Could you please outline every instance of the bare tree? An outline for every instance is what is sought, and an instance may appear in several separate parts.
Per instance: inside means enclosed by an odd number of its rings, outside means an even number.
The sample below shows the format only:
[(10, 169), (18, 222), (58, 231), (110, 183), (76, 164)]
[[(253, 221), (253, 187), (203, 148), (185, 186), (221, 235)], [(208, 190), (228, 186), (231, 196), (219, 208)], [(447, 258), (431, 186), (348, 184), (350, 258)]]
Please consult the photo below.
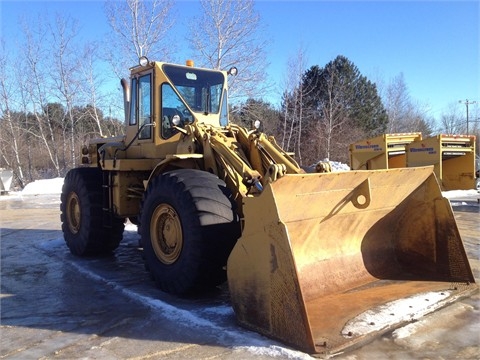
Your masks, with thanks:
[[(103, 117), (102, 106), (108, 108), (102, 100), (103, 95), (98, 92), (101, 83), (97, 76), (98, 63), (93, 50), (94, 44), (86, 44), (79, 39), (75, 20), (69, 16), (59, 15), (52, 17), (46, 14), (25, 15), (19, 21), (24, 34), (15, 45), (18, 50), (18, 58), (11, 67), (6, 59), (12, 51), (3, 47), (0, 56), (0, 128), (0, 165), (7, 164), (14, 169), (16, 178), (24, 184), (38, 177), (62, 176), (65, 170), (76, 165), (76, 151), (84, 137), (79, 136), (79, 132), (101, 134), (111, 131), (115, 133), (121, 124), (110, 115), (110, 119), (107, 123)], [(9, 39), (13, 44), (16, 39)]]
[(22, 158), (25, 168), (26, 175), (25, 173), (26, 182), (30, 181), (34, 179), (33, 170), (33, 152), (32, 139), (34, 138), (30, 129), (29, 112), (29, 102), (30, 96), (27, 90), (28, 86), (25, 82), (26, 78), (25, 73), (22, 68), (15, 67), (14, 71), (15, 79), (14, 79), (18, 93), (18, 110), (22, 112), (21, 120), (19, 120), (19, 126), (22, 130), (21, 136), (18, 137), (25, 144), (27, 144), (26, 151), (22, 154)]
[(428, 118), (428, 107), (417, 102), (411, 99), (403, 74), (401, 73), (390, 81), (383, 96), (388, 118), (388, 126), (387, 131), (391, 133), (412, 132), (423, 132), (425, 136), (429, 135), (433, 126), (433, 120)]
[(81, 82), (79, 69), (80, 57), (77, 50), (74, 46), (73, 41), (78, 34), (76, 21), (68, 17), (63, 17), (57, 13), (54, 26), (50, 26), (52, 41), (52, 48), (56, 50), (56, 56), (52, 59), (55, 71), (51, 75), (54, 84), (58, 99), (65, 105), (65, 115), (68, 119), (68, 128), (65, 120), (61, 124), (63, 130), (63, 144), (62, 148), (64, 155), (68, 148), (66, 142), (67, 138), (66, 133), (67, 129), (69, 133), (70, 149), (70, 167), (75, 167), (76, 155), (75, 121), (72, 110), (81, 85)]
[[(6, 164), (11, 167), (20, 186), (23, 187), (24, 183), (23, 166), (20, 157), (20, 150), (18, 141), (20, 138), (20, 127), (14, 122), (10, 105), (14, 90), (12, 86), (11, 79), (12, 71), (8, 69), (8, 61), (6, 56), (5, 45), (3, 41), (1, 41), (2, 49), (0, 53), (0, 110), (2, 114), (2, 120), (0, 123), (1, 128), (0, 135), (0, 145), (1, 155)], [(12, 154), (11, 158), (7, 156), (7, 152)]]
[(282, 144), (287, 149), (291, 149), (293, 140), (293, 148), (300, 163), (302, 163), (302, 153), (301, 148), (302, 140), (302, 135), (304, 131), (304, 122), (305, 118), (308, 114), (305, 103), (304, 98), (314, 90), (315, 86), (303, 86), (302, 80), (306, 69), (306, 50), (300, 46), (295, 56), (290, 58), (288, 62), (287, 78), (286, 82), (287, 86), (291, 88), (289, 92), (290, 106), (284, 106), (284, 120)]
[(190, 41), (192, 47), (201, 60), (199, 62), (201, 66), (210, 68), (227, 70), (233, 66), (238, 68), (239, 74), (231, 79), (229, 86), (230, 91), (229, 98), (259, 98), (265, 91), (265, 86), (261, 85), (266, 77), (265, 70), (267, 65), (265, 51), (268, 42), (260, 36), (260, 16), (255, 12), (253, 0), (200, 0), (203, 13), (200, 19), (195, 18), (190, 27)]
[(138, 59), (142, 56), (146, 56), (152, 59), (162, 60), (166, 60), (170, 57), (173, 50), (172, 44), (166, 41), (169, 29), (172, 27), (173, 23), (172, 19), (169, 15), (173, 4), (172, 0), (154, 0), (150, 1), (132, 0), (107, 0), (105, 3), (105, 9), (108, 21), (110, 26), (113, 31), (107, 38), (107, 57), (118, 77), (122, 78), (126, 70), (133, 65), (138, 63)]
[(446, 111), (441, 114), (440, 121), (440, 132), (447, 134), (462, 134), (466, 132), (466, 122), (465, 118), (464, 109), (460, 107), (458, 103), (451, 103)]
[[(102, 124), (103, 117), (99, 110), (100, 106), (104, 99), (104, 95), (100, 93), (100, 88), (102, 84), (102, 78), (95, 71), (95, 63), (98, 58), (98, 56), (95, 51), (97, 44), (91, 44), (85, 45), (82, 57), (83, 60), (80, 65), (80, 70), (85, 81), (82, 85), (82, 93), (84, 96), (84, 100), (89, 104), (87, 116), (94, 121), (99, 135), (104, 137), (104, 130)], [(107, 134), (111, 136), (112, 132)]]
[(37, 124), (36, 131), (31, 131), (30, 134), (40, 139), (46, 150), (56, 175), (61, 177), (60, 164), (58, 154), (57, 142), (51, 120), (44, 112), (47, 108), (48, 101), (47, 96), (49, 93), (47, 88), (48, 84), (49, 66), (46, 61), (51, 50), (46, 39), (47, 31), (44, 24), (40, 20), (36, 23), (32, 22), (22, 24), (25, 37), (25, 43), (23, 47), (24, 58), (26, 62), (25, 66), (22, 70), (23, 81), (22, 82), (23, 90), (28, 97), (28, 102), (32, 108), (33, 116)]
[(299, 119), (297, 113), (298, 111), (303, 112), (297, 108), (302, 105), (301, 100), (303, 93), (301, 89), (302, 77), (306, 69), (306, 62), (305, 49), (301, 46), (294, 56), (290, 57), (287, 62), (287, 69), (285, 79), (285, 88), (284, 93), (296, 106), (283, 106), (283, 133), (281, 145), (288, 149), (290, 146), (291, 141), (294, 134), (294, 126), (297, 121), (301, 120), (301, 115)]
[(403, 131), (404, 127), (404, 121), (408, 118), (411, 111), (411, 102), (406, 83), (405, 84), (403, 73), (401, 73), (391, 80), (386, 89), (385, 100), (385, 104), (389, 120), (388, 125), (388, 132), (394, 133)]
[[(319, 133), (319, 140), (323, 138), (324, 142), (324, 149), (326, 158), (331, 159), (332, 153), (332, 145), (334, 134), (339, 130), (346, 127), (350, 119), (343, 105), (345, 100), (337, 94), (344, 94), (348, 93), (346, 86), (342, 81), (339, 81), (339, 75), (335, 67), (331, 67), (327, 77), (324, 79), (326, 86), (326, 100), (322, 105), (321, 113), (322, 115), (318, 121), (317, 126)], [(321, 154), (317, 154), (318, 157)]]

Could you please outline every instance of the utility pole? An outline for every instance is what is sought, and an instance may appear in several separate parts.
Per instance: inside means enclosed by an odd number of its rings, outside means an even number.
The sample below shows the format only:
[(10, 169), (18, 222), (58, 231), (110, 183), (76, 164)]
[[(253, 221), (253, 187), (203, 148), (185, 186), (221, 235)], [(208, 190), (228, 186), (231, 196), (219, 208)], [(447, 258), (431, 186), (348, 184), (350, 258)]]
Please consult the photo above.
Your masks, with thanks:
[(469, 106), (470, 104), (474, 104), (477, 102), (475, 101), (469, 101), (467, 98), (465, 101), (459, 100), (459, 103), (464, 103), (466, 106), (466, 119), (467, 131), (467, 135), (469, 135)]

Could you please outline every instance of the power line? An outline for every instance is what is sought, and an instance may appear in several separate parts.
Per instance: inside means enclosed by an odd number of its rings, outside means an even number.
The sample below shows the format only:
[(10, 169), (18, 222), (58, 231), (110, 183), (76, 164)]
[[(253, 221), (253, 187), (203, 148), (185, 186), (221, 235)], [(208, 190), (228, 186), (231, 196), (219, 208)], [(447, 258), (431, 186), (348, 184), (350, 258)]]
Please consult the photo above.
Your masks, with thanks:
[(469, 134), (469, 105), (477, 103), (477, 101), (469, 101), (467, 98), (465, 101), (459, 100), (459, 103), (464, 103), (466, 106), (466, 123), (467, 127), (466, 132), (468, 136)]

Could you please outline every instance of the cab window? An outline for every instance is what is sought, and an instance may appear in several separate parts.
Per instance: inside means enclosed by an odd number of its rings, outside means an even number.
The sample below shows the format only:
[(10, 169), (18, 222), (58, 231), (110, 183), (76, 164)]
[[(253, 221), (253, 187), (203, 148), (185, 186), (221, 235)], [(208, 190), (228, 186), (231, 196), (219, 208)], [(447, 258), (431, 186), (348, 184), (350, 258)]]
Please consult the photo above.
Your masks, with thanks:
[(139, 135), (139, 139), (147, 139), (151, 138), (152, 131), (152, 127), (145, 124), (151, 124), (152, 120), (151, 97), (152, 99), (151, 88), (151, 75), (147, 74), (138, 78), (132, 78), (131, 91), (130, 116), (129, 125), (134, 125), (138, 124), (139, 129), (144, 126)]
[(220, 117), (220, 125), (223, 126), (227, 126), (228, 124), (228, 107), (227, 100), (228, 96), (227, 94), (227, 90), (225, 90), (224, 93), (223, 97), (221, 110)]
[(201, 112), (206, 115), (212, 113), (218, 114), (220, 110), (220, 103), (222, 99), (222, 95), (225, 79), (223, 73), (219, 71), (213, 71), (195, 68), (187, 68), (168, 64), (164, 64), (163, 69), (165, 73), (178, 92), (194, 112)]
[(151, 138), (152, 127), (146, 124), (151, 124), (152, 120), (151, 111), (151, 78), (150, 74), (139, 78), (138, 93), (138, 110), (139, 128), (146, 125), (140, 132), (139, 139), (146, 139)]
[(162, 112), (161, 117), (162, 121), (161, 134), (163, 138), (167, 139), (179, 132), (173, 127), (175, 126), (182, 127), (193, 122), (193, 116), (182, 101), (169, 84), (162, 84), (161, 91), (162, 100), (161, 103)]

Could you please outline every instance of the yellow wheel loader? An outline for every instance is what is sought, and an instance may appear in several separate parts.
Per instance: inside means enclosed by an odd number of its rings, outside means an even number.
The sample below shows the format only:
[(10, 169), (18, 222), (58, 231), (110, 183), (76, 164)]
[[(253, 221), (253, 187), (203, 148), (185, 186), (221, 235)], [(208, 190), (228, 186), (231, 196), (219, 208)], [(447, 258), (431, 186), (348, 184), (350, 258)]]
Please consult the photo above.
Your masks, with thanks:
[(81, 167), (73, 169), (66, 175), (61, 197), (61, 221), (65, 240), (72, 253), (79, 256), (112, 252), (121, 242), (126, 217), (137, 224), (146, 265), (161, 290), (175, 294), (191, 294), (219, 285), (227, 279), (233, 308), (241, 325), (309, 353), (334, 353), (363, 343), (477, 290), (475, 282), (449, 202), (442, 195), (432, 167), (407, 168), (370, 171), (329, 172), (305, 173), (290, 154), (281, 149), (273, 139), (255, 129), (247, 129), (228, 122), (227, 79), (236, 69), (225, 72), (151, 61), (143, 57), (139, 65), (131, 69), (130, 81), (123, 80), (126, 126), (126, 136), (92, 140), (82, 148)]

